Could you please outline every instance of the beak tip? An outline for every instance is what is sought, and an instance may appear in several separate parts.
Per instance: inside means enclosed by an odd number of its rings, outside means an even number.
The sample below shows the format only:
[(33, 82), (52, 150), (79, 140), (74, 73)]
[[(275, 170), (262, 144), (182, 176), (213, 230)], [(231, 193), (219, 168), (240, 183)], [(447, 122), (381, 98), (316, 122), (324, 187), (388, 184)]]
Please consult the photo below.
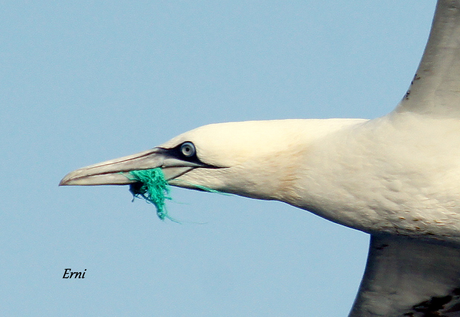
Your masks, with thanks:
[(75, 172), (70, 172), (72, 173), (69, 173), (63, 177), (60, 181), (58, 186), (66, 186), (71, 185), (73, 177), (73, 175), (71, 175)]

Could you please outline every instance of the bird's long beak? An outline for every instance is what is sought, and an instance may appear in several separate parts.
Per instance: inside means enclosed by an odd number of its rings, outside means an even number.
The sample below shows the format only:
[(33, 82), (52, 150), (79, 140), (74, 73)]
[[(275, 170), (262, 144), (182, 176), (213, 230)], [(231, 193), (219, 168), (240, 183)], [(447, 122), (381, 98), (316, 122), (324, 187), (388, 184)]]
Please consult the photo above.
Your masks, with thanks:
[(165, 176), (165, 180), (171, 180), (200, 165), (195, 163), (182, 161), (170, 156), (167, 149), (159, 148), (155, 148), (150, 150), (127, 156), (111, 160), (81, 168), (67, 174), (61, 181), (59, 185), (124, 185), (136, 182), (128, 172), (135, 170), (151, 169), (161, 167)]

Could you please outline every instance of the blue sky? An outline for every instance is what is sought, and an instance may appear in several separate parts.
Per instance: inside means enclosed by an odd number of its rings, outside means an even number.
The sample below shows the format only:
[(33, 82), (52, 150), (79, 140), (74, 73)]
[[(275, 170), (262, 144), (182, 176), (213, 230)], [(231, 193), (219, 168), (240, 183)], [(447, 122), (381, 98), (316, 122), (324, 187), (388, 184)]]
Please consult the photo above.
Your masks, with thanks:
[[(133, 202), (127, 187), (57, 187), (61, 178), (73, 169), (149, 149), (183, 132), (207, 123), (266, 119), (352, 117), (375, 118), (390, 112), (403, 96), (419, 63), (429, 32), (435, 1), (337, 1), (332, 2), (310, 1), (3, 1), (0, 5), (0, 119), (1, 181), (0, 244), (0, 314), (4, 316), (127, 316), (144, 315), (168, 317), (247, 316), (346, 316), (352, 304), (365, 266), (368, 236), (282, 203), (174, 189), (168, 209), (182, 224), (159, 221), (152, 206), (140, 200)], [(64, 268), (87, 272), (83, 280), (63, 280)]]

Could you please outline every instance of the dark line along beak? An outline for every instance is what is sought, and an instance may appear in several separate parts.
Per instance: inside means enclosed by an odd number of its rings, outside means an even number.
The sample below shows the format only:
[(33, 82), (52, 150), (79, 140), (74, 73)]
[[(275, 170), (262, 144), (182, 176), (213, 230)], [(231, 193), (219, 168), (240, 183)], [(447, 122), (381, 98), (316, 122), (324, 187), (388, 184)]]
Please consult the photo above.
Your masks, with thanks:
[(196, 163), (183, 161), (169, 155), (169, 149), (155, 148), (150, 150), (127, 156), (111, 160), (81, 168), (67, 174), (60, 182), (59, 186), (74, 185), (124, 185), (136, 182), (129, 173), (130, 171), (137, 170), (151, 169), (161, 167), (165, 175), (165, 179), (169, 180), (177, 177), (201, 165)]

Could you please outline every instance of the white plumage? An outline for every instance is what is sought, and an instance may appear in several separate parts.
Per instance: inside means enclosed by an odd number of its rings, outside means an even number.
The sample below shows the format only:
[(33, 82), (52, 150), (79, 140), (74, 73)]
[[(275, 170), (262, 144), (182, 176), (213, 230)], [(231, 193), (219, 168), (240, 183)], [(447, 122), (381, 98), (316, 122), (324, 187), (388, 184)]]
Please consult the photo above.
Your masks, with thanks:
[(191, 184), (258, 199), (279, 200), (314, 213), (333, 221), (371, 234), (372, 238), (366, 271), (351, 316), (460, 316), (460, 0), (439, 0), (429, 41), (421, 63), (409, 90), (395, 111), (384, 117), (372, 120), (358, 119), (300, 120), (257, 121), (215, 124), (201, 127), (183, 134), (152, 150), (79, 169), (67, 175), (62, 181), (62, 185), (128, 184), (132, 182), (121, 173), (133, 170), (161, 167), (171, 185), (194, 188)]

